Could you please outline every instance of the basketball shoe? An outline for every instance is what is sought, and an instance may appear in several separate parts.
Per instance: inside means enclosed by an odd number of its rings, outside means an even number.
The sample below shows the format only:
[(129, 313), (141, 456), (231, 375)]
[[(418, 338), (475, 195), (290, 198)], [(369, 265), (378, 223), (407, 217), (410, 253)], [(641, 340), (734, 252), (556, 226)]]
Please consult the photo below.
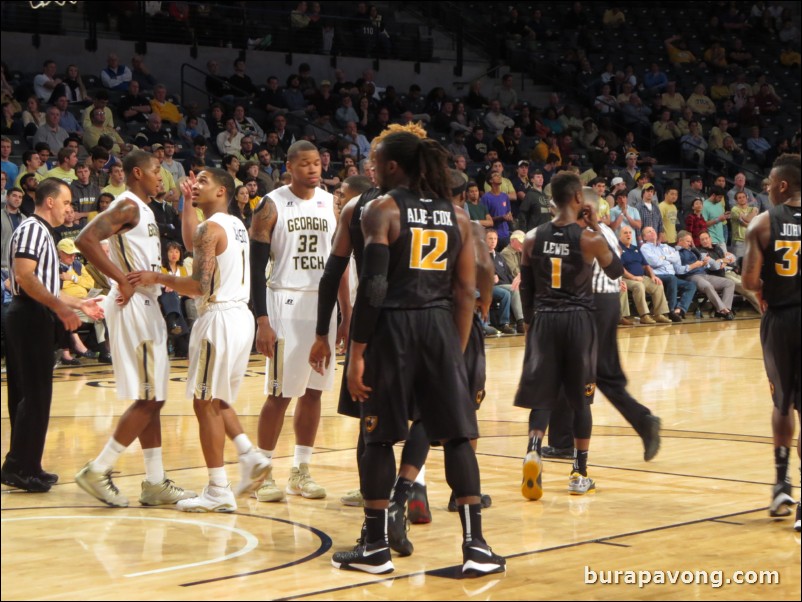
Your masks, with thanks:
[(497, 573), (505, 572), (506, 568), (506, 561), (503, 557), (493, 553), (492, 549), (484, 542), (480, 540), (473, 540), (475, 541), (463, 544), (463, 564), (462, 571), (463, 575), (480, 576)]
[(532, 500), (537, 500), (541, 498), (543, 494), (542, 481), (542, 470), (543, 466), (541, 456), (534, 450), (527, 453), (524, 459), (523, 468), (523, 475), (521, 487), (522, 495), (526, 498)]
[(387, 532), (389, 544), (392, 550), (402, 556), (408, 556), (412, 554), (414, 549), (413, 545), (407, 537), (408, 525), (407, 518), (404, 513), (404, 509), (393, 502), (388, 509), (388, 519)]
[(568, 489), (570, 494), (575, 495), (583, 495), (589, 493), (595, 493), (596, 488), (595, 483), (591, 478), (582, 475), (578, 472), (572, 472), (569, 478), (569, 482)]
[(75, 477), (76, 483), (86, 492), (100, 501), (112, 507), (129, 507), (129, 500), (123, 496), (113, 482), (111, 476), (113, 471), (109, 470), (104, 473), (92, 470), (91, 463), (87, 463)]
[(332, 557), (332, 565), (336, 568), (344, 570), (350, 570), (366, 572), (372, 574), (384, 574), (392, 572), (394, 568), (391, 557), (390, 549), (384, 541), (373, 544), (358, 543), (353, 550), (345, 552), (336, 552)]
[(259, 488), (270, 470), (271, 466), (271, 461), (261, 452), (255, 448), (251, 447), (246, 453), (239, 455), (240, 480), (234, 490), (234, 495), (238, 496), (250, 493)]
[(230, 486), (222, 487), (209, 484), (204, 489), (201, 495), (192, 498), (179, 500), (176, 505), (177, 509), (184, 512), (202, 513), (203, 512), (213, 512), (228, 513), (236, 511), (237, 507), (236, 501)]
[(407, 504), (408, 512), (408, 519), (411, 524), (426, 524), (431, 523), (432, 517), (429, 505), (426, 485), (415, 482), (410, 492)]
[(280, 502), (284, 500), (285, 496), (284, 492), (277, 486), (272, 476), (272, 466), (270, 466), (267, 471), (262, 485), (257, 491), (252, 494), (258, 501), (265, 502)]
[(790, 482), (786, 481), (785, 482), (777, 483), (773, 486), (772, 495), (772, 499), (769, 510), (771, 517), (784, 517), (792, 514), (791, 506), (795, 505), (795, 501), (791, 495), (791, 486)]
[(141, 493), (139, 499), (140, 504), (147, 506), (167, 505), (174, 504), (181, 500), (198, 497), (194, 491), (185, 490), (175, 485), (172, 480), (165, 478), (162, 482), (154, 484), (143, 479), (141, 486)]
[(305, 463), (301, 463), (298, 468), (292, 467), (291, 474), (285, 490), (288, 494), (301, 496), (308, 499), (321, 499), (326, 497), (326, 489), (315, 483), (309, 472), (309, 466)]
[(341, 499), (341, 503), (346, 506), (357, 507), (364, 507), (364, 499), (362, 495), (361, 490), (355, 489), (347, 492)]

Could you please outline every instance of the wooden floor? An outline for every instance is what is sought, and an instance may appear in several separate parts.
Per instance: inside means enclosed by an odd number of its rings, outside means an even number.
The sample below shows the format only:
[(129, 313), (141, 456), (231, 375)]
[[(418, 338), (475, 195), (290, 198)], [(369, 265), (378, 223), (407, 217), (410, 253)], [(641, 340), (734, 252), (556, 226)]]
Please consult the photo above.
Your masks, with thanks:
[[(341, 506), (339, 496), (358, 485), (353, 463), (358, 422), (336, 415), (335, 394), (324, 395), (323, 416), (311, 472), (330, 492), (325, 500), (292, 499), (279, 505), (243, 500), (234, 515), (192, 515), (165, 508), (144, 508), (135, 504), (144, 470), (136, 443), (120, 460), (115, 481), (134, 504), (128, 509), (108, 509), (79, 490), (72, 475), (101, 449), (127, 404), (116, 400), (110, 367), (94, 365), (58, 370), (44, 467), (61, 475), (61, 482), (45, 495), (2, 489), (2, 599), (65, 600), (330, 599), (488, 599), (800, 599), (800, 537), (790, 519), (770, 520), (767, 510), (774, 475), (770, 420), (771, 405), (759, 341), (757, 319), (730, 321), (620, 329), (620, 349), (632, 393), (663, 419), (663, 445), (655, 461), (644, 463), (640, 440), (600, 393), (596, 399), (589, 473), (599, 484), (595, 496), (571, 497), (566, 491), (569, 463), (561, 460), (545, 461), (543, 500), (528, 503), (520, 495), (520, 467), (526, 444), (526, 411), (511, 406), (523, 356), (522, 336), (490, 341), (488, 351), (488, 395), (479, 415), (483, 435), (478, 447), (483, 491), (493, 496), (493, 506), (484, 512), (484, 533), (495, 550), (508, 558), (507, 575), (468, 580), (459, 579), (455, 568), (461, 562), (459, 518), (445, 509), (448, 497), (441, 451), (431, 451), (427, 477), (434, 522), (409, 531), (416, 550), (410, 558), (394, 558), (396, 571), (387, 577), (337, 571), (330, 564), (331, 552), (350, 548), (358, 535), (362, 510)], [(183, 401), (186, 361), (173, 361), (171, 397), (162, 414), (165, 464), (171, 477), (184, 487), (200, 490), (206, 479), (191, 402)], [(236, 407), (249, 434), (254, 438), (262, 397), (264, 363), (255, 356)], [(273, 469), (280, 484), (286, 480), (292, 460), (292, 428), (287, 420)], [(237, 479), (236, 454), (228, 443), (229, 479)], [(8, 448), (8, 416), (3, 402), (2, 446)], [(736, 584), (738, 580), (759, 581), (761, 571), (775, 571), (762, 577), (775, 583)], [(794, 453), (790, 473), (798, 486), (800, 469)], [(648, 577), (666, 584), (627, 583)]]

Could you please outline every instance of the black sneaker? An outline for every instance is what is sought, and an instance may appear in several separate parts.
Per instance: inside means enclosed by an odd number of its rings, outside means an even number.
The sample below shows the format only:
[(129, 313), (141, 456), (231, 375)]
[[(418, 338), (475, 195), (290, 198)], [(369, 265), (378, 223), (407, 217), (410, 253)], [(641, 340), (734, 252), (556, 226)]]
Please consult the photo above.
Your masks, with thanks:
[(658, 453), (660, 446), (660, 435), (661, 421), (659, 417), (652, 415), (647, 415), (644, 420), (645, 427), (641, 435), (644, 447), (644, 461), (651, 461)]
[(543, 446), (541, 450), (541, 456), (551, 458), (574, 459), (574, 450), (572, 447), (566, 448), (560, 448), (552, 446)]
[(411, 524), (426, 524), (431, 523), (432, 517), (429, 506), (426, 486), (416, 482), (415, 481), (410, 492), (407, 505), (408, 511), (408, 519)]
[(796, 532), (802, 531), (802, 506), (797, 502), (797, 508), (795, 521), (794, 528)]
[(394, 568), (391, 558), (390, 548), (383, 542), (376, 544), (359, 544), (351, 551), (334, 553), (332, 557), (332, 565), (336, 568), (343, 570), (350, 570), (366, 572), (372, 574), (384, 574), (392, 572)]
[(6, 470), (0, 471), (0, 482), (10, 487), (23, 490), (32, 493), (43, 493), (47, 492), (51, 489), (51, 485), (43, 481), (37, 476), (28, 476)]
[(677, 323), (682, 322), (682, 319), (678, 313), (672, 311), (667, 314), (669, 319), (673, 322)]
[[(455, 495), (452, 490), (451, 496), (449, 500), (447, 508), (449, 512), (457, 512), (458, 509), (456, 501)], [(489, 495), (485, 494), (481, 494), (480, 498), (481, 500), (481, 505), (482, 509), (489, 508), (492, 504), (492, 499)]]
[(506, 560), (502, 557), (494, 553), (490, 547), (484, 542), (480, 541), (475, 541), (463, 544), (463, 564), (462, 571), (463, 575), (480, 576), (496, 573), (505, 572)]
[(772, 500), (770, 506), (770, 516), (775, 517), (783, 517), (791, 515), (791, 507), (796, 503), (791, 494), (791, 483), (787, 482), (776, 483), (773, 487), (772, 494)]
[(502, 334), (508, 335), (517, 334), (516, 329), (509, 324), (503, 324), (499, 329)]
[(112, 358), (110, 353), (106, 352), (99, 354), (98, 360), (97, 360), (99, 364), (112, 364)]
[(53, 485), (57, 483), (60, 477), (56, 474), (43, 471), (37, 475), (37, 478), (42, 481), (51, 485)]
[(399, 507), (396, 503), (391, 503), (388, 509), (388, 520), (387, 531), (390, 548), (401, 556), (408, 556), (412, 554), (414, 549), (413, 545), (409, 540), (406, 535), (408, 528), (407, 518), (404, 513), (403, 508)]

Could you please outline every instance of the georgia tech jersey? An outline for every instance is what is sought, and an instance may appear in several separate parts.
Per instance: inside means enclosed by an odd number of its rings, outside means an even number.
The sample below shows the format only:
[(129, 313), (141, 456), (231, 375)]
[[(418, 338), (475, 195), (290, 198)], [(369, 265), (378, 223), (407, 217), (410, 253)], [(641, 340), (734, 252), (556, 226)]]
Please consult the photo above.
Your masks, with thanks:
[[(129, 230), (115, 235), (110, 238), (111, 261), (125, 274), (136, 271), (161, 271), (162, 260), (159, 230), (152, 209), (137, 196), (128, 190), (119, 195), (110, 205), (109, 209), (126, 199), (132, 200), (139, 206), (139, 220), (137, 225)], [(156, 298), (161, 295), (161, 285), (137, 286), (137, 292), (142, 292)]]
[(272, 289), (278, 289), (316, 292), (332, 247), (332, 241), (336, 225), (336, 220), (333, 208), (333, 195), (317, 187), (313, 198), (308, 200), (299, 199), (291, 191), (289, 186), (285, 186), (271, 192), (268, 196), (275, 204), (278, 218), (271, 239), (272, 266), (268, 286)]
[(209, 294), (196, 300), (200, 312), (210, 303), (242, 302), (247, 304), (250, 297), (250, 270), (249, 241), (248, 233), (240, 219), (234, 216), (223, 213), (217, 213), (208, 218), (207, 222), (214, 222), (223, 228), (227, 238), (227, 245), (225, 251), (215, 257), (215, 266)]

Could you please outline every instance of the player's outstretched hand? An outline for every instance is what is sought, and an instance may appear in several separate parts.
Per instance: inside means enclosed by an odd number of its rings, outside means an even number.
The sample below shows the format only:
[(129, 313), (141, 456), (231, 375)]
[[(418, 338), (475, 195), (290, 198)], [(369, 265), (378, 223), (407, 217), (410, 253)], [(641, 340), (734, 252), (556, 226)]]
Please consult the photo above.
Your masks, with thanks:
[(131, 272), (126, 276), (129, 283), (133, 287), (153, 285), (157, 283), (157, 273), (152, 271), (134, 271), (136, 272)]

